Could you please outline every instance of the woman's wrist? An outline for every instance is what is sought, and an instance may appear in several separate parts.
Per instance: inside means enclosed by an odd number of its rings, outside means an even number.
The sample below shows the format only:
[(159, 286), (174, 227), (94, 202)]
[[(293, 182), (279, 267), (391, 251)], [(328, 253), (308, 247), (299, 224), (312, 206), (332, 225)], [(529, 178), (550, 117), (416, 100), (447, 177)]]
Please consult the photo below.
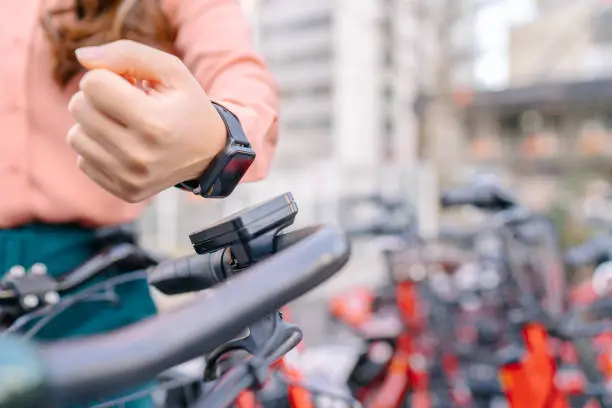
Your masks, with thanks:
[(214, 158), (226, 148), (228, 137), (228, 133), (226, 125), (221, 116), (211, 102), (210, 104), (210, 125), (197, 141), (197, 145), (201, 147), (202, 154), (201, 159), (186, 168), (187, 177), (183, 180), (193, 180), (199, 178), (208, 167)]

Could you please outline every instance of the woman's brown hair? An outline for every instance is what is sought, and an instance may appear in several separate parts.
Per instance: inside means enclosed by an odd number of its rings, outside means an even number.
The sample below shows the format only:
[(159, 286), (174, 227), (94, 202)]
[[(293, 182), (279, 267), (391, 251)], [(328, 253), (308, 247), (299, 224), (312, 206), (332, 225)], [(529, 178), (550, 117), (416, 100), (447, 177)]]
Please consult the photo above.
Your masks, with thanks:
[(174, 33), (168, 20), (162, 10), (158, 0), (75, 0), (74, 7), (48, 10), (42, 17), (42, 23), (51, 46), (53, 65), (53, 75), (55, 80), (59, 85), (64, 86), (74, 77), (82, 72), (83, 68), (76, 59), (75, 50), (81, 47), (98, 45), (122, 39), (128, 39), (140, 42), (169, 52), (173, 50)]

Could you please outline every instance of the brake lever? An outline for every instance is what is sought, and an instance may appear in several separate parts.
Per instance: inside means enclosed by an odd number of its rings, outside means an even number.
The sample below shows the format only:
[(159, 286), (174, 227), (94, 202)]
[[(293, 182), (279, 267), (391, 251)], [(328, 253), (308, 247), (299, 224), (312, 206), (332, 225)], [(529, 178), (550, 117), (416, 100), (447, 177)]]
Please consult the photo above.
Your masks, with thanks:
[(300, 342), (301, 338), (301, 333), (297, 327), (283, 320), (280, 311), (268, 316), (268, 317), (249, 326), (241, 336), (219, 347), (212, 352), (205, 356), (207, 363), (205, 371), (205, 378), (209, 380), (218, 378), (222, 371), (220, 368), (223, 356), (232, 351), (240, 350), (252, 356), (260, 355), (265, 356), (271, 352), (270, 350), (276, 350), (296, 332), (300, 332)]

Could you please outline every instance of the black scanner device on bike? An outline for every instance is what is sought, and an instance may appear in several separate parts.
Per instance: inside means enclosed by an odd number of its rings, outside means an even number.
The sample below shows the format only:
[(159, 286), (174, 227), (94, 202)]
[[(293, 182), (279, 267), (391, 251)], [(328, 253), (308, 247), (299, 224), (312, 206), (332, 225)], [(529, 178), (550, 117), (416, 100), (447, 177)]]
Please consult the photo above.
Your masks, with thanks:
[[(275, 240), (280, 231), (293, 224), (298, 211), (297, 205), (291, 193), (286, 193), (257, 206), (249, 208), (222, 220), (201, 231), (190, 234), (190, 240), (197, 255), (185, 258), (184, 262), (192, 263), (189, 268), (176, 268), (176, 262), (167, 262), (168, 268), (164, 268), (164, 262), (149, 277), (149, 283), (166, 295), (180, 294), (204, 290), (224, 281), (234, 274), (275, 253), (277, 248)], [(225, 263), (215, 261), (228, 256), (231, 268), (220, 268)], [(203, 254), (215, 254), (215, 260), (199, 257)], [(204, 261), (208, 265), (200, 265)]]

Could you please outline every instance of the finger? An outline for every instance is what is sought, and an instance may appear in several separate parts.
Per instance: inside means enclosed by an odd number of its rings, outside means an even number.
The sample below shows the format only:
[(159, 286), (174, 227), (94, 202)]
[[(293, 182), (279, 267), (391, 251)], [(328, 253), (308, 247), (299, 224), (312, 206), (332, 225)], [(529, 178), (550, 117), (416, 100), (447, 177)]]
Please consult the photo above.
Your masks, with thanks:
[(104, 148), (113, 156), (123, 161), (129, 161), (130, 158), (126, 152), (130, 150), (129, 146), (131, 138), (130, 132), (123, 126), (102, 114), (89, 100), (89, 98), (82, 92), (77, 92), (72, 98), (69, 104), (69, 110), (72, 114), (80, 126), (81, 130), (91, 137), (100, 145)]
[(98, 167), (89, 162), (80, 155), (77, 160), (77, 165), (81, 171), (97, 184), (104, 189), (115, 196), (120, 197), (121, 192), (116, 183), (112, 178)]
[(88, 69), (103, 68), (120, 74), (124, 74), (138, 79), (155, 81), (169, 87), (177, 88), (194, 85), (194, 79), (190, 72), (180, 59), (173, 55), (151, 47), (129, 40), (120, 40), (99, 46), (76, 49), (76, 56), (80, 63)]
[(154, 110), (155, 99), (149, 97), (142, 91), (125, 80), (120, 76), (113, 73), (107, 70), (97, 69), (88, 72), (81, 80), (79, 86), (82, 91), (97, 108), (101, 110), (108, 116), (119, 123), (129, 127), (138, 126), (146, 121), (146, 117)]
[(117, 164), (115, 159), (100, 145), (85, 132), (79, 124), (75, 124), (68, 132), (67, 137), (68, 144), (76, 151), (79, 156), (98, 167), (105, 168), (114, 168)]

